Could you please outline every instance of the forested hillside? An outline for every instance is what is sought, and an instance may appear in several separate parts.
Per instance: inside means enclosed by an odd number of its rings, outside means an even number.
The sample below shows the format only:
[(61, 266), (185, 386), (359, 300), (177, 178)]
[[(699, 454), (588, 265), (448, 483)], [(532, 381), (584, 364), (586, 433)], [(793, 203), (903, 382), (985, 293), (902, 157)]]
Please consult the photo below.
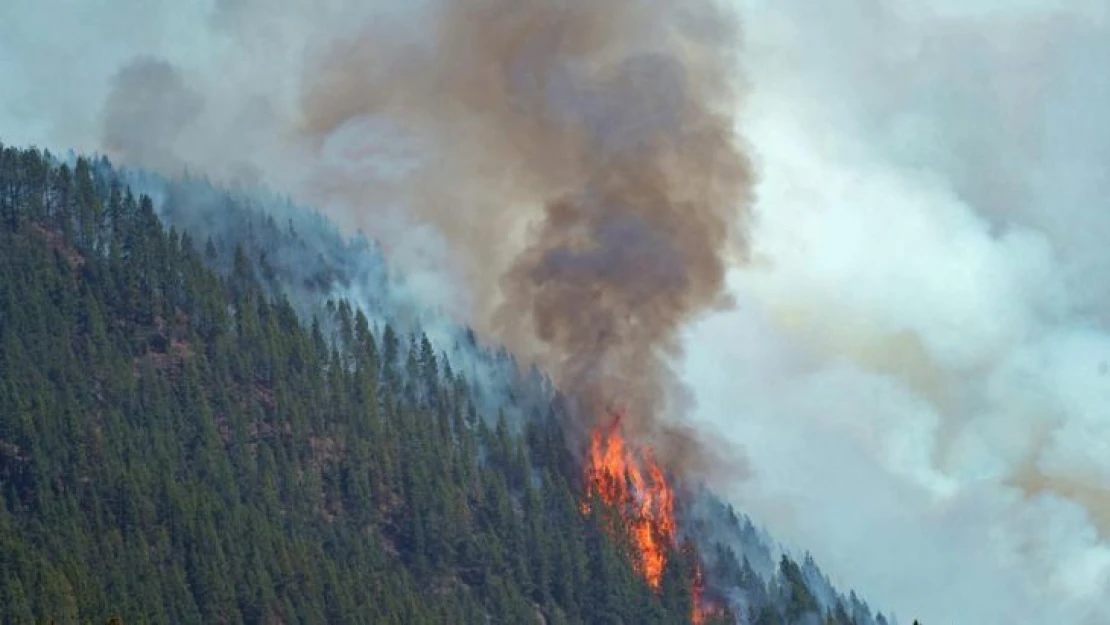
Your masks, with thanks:
[(716, 604), (709, 622), (883, 624), (860, 599), (838, 595), (808, 558), (801, 565), (764, 544), (749, 522), (703, 493), (688, 525), (691, 540), (674, 552), (657, 593), (635, 574), (622, 537), (604, 532), (601, 505), (583, 515), (581, 473), (562, 431), (560, 396), (537, 371), (518, 371), (510, 355), (483, 347), (463, 330), (432, 338), (370, 242), (345, 240), (321, 218), (287, 206), (283, 220), (203, 183), (142, 178), (143, 196), (104, 160), (73, 159), (65, 165), (38, 151), (2, 148), (0, 163), (0, 621), (102, 622), (117, 615), (127, 623), (689, 623), (698, 558), (705, 566), (706, 597)]

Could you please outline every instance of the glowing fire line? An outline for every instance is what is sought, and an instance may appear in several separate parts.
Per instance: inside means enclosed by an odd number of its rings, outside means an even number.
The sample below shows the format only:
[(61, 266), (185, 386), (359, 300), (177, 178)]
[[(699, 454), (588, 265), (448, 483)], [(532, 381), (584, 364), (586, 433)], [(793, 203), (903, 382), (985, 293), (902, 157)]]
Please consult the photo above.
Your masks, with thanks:
[[(610, 426), (597, 428), (591, 435), (586, 465), (586, 498), (581, 507), (583, 514), (589, 514), (591, 500), (595, 496), (606, 506), (615, 511), (634, 548), (634, 567), (654, 591), (659, 591), (669, 552), (676, 544), (675, 500), (674, 493), (662, 469), (654, 459), (651, 447), (645, 446), (638, 455), (632, 452), (620, 432), (621, 417), (618, 413)], [(701, 567), (697, 566), (694, 572), (692, 622), (697, 625), (705, 621), (706, 613), (701, 605), (704, 585)]]

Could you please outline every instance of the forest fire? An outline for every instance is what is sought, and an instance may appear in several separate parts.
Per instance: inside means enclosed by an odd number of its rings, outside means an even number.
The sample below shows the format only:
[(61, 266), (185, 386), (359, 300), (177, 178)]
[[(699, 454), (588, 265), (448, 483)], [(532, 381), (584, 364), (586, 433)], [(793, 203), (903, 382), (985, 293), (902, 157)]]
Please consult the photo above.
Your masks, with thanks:
[[(639, 459), (630, 450), (620, 432), (620, 419), (619, 415), (608, 428), (599, 428), (592, 433), (586, 472), (588, 498), (595, 495), (607, 506), (617, 513), (631, 540), (636, 551), (638, 571), (653, 589), (658, 590), (667, 560), (668, 551), (675, 541), (674, 494), (661, 468), (653, 459), (650, 448), (645, 448)], [(583, 504), (586, 512), (589, 505), (588, 501)]]
[[(669, 555), (676, 545), (675, 496), (663, 470), (655, 460), (650, 447), (645, 447), (637, 454), (631, 449), (621, 432), (621, 417), (618, 413), (612, 424), (596, 428), (591, 435), (586, 464), (587, 497), (582, 506), (582, 513), (590, 512), (590, 501), (595, 497), (616, 515), (611, 521), (619, 524), (628, 537), (632, 547), (635, 568), (653, 590), (659, 591)], [(697, 625), (704, 622), (708, 612), (702, 606), (704, 582), (700, 566), (695, 566), (691, 591), (693, 604), (692, 621)]]

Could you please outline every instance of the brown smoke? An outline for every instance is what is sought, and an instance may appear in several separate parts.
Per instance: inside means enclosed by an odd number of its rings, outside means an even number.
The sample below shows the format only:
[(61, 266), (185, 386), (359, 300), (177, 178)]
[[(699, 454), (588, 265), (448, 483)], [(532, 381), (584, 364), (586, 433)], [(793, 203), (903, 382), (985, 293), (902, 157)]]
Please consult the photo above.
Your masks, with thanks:
[(188, 86), (176, 68), (164, 60), (148, 57), (141, 57), (130, 62), (115, 75), (104, 107), (103, 148), (118, 159), (165, 171), (175, 171), (182, 165), (172, 150), (173, 142), (203, 109), (203, 97)]
[[(440, 228), (451, 243), (461, 276), (478, 289), (475, 317), (479, 329), (504, 341), (519, 354), (544, 364), (564, 389), (584, 398), (581, 427), (589, 430), (614, 403), (627, 413), (625, 426), (656, 441), (664, 458), (704, 456), (704, 449), (684, 435), (664, 432), (662, 416), (682, 403), (683, 392), (666, 363), (678, 348), (678, 331), (694, 316), (722, 303), (727, 255), (741, 252), (751, 184), (750, 166), (734, 135), (738, 29), (733, 17), (708, 0), (462, 0), (428, 10), (416, 35), (394, 23), (369, 25), (320, 52), (310, 67), (303, 99), (303, 133), (319, 147), (360, 120), (390, 121), (435, 155), (397, 189), (318, 172), (319, 186), (341, 193), (400, 194), (410, 211)], [(374, 229), (369, 215), (362, 225)]]

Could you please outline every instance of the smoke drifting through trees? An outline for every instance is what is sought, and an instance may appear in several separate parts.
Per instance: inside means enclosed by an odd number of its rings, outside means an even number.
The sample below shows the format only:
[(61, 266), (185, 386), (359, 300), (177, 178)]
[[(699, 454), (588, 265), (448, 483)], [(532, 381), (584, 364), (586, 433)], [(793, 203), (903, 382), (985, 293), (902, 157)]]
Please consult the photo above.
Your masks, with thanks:
[[(726, 255), (741, 250), (751, 177), (749, 165), (734, 136), (737, 24), (711, 2), (485, 0), (457, 3), (432, 13), (433, 45), (417, 44), (375, 27), (363, 29), (320, 54), (303, 97), (303, 131), (321, 150), (330, 138), (362, 123), (387, 121), (437, 155), (400, 189), (410, 209), (442, 230), (471, 282), (481, 289), (475, 311), (479, 326), (554, 372), (563, 388), (585, 398), (583, 419), (603, 418), (612, 402), (627, 411), (626, 424), (639, 434), (653, 436), (673, 462), (686, 445), (668, 444), (660, 434), (658, 417), (682, 395), (664, 360), (677, 349), (676, 334), (685, 321), (721, 302)], [(320, 188), (351, 190), (324, 172), (316, 181)]]
[[(1107, 380), (1102, 364), (1110, 360), (1107, 232), (1110, 76), (1098, 63), (1110, 50), (1105, 3), (870, 0), (844, 3), (743, 1), (744, 135), (758, 154), (760, 173), (751, 263), (733, 276), (732, 287), (745, 304), (690, 333), (685, 376), (698, 396), (699, 428), (746, 446), (755, 478), (728, 492), (781, 540), (811, 548), (832, 574), (901, 612), (941, 623), (1106, 623), (1110, 561), (1105, 412)], [(394, 260), (405, 260), (406, 292), (420, 301), (476, 293), (474, 322), (491, 327), (499, 277), (519, 251), (518, 234), (554, 194), (529, 173), (530, 161), (509, 162), (495, 149), (504, 139), (461, 103), (412, 104), (413, 89), (378, 95), (388, 106), (363, 106), (374, 87), (409, 76), (430, 89), (439, 76), (414, 77), (442, 48), (443, 21), (424, 3), (383, 0), (238, 0), (81, 3), (81, 11), (57, 12), (50, 2), (8, 0), (0, 36), (0, 75), (6, 88), (0, 111), (5, 143), (104, 151), (102, 120), (89, 105), (107, 101), (113, 76), (137, 58), (165, 58), (204, 106), (180, 132), (140, 132), (144, 117), (132, 120), (130, 138), (169, 151), (191, 169), (224, 181), (259, 180), (325, 211), (340, 224), (379, 235)], [(433, 206), (450, 206), (435, 217), (454, 242), (484, 241), (441, 260), (433, 228), (393, 228), (395, 215), (429, 215)], [(326, 96), (322, 68), (337, 68), (332, 94), (351, 93), (358, 105), (334, 109), (330, 133), (300, 105)], [(386, 123), (381, 109), (407, 125), (409, 136)], [(58, 49), (82, 49), (79, 64)], [(563, 154), (561, 135), (545, 151)], [(440, 73), (453, 75), (455, 60), (448, 58)], [(349, 54), (356, 59), (325, 61), (328, 54)], [(428, 108), (461, 114), (431, 118)], [(358, 221), (355, 207), (374, 209)], [(452, 270), (417, 273), (413, 266)]]

